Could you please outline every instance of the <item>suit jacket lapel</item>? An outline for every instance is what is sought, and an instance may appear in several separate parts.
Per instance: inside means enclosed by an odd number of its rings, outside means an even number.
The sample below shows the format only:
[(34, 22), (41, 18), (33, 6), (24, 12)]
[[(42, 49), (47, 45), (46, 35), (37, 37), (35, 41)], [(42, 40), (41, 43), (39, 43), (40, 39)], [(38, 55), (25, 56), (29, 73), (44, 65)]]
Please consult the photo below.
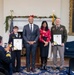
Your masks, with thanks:
[(28, 29), (30, 32), (30, 28), (28, 23)]
[(16, 39), (16, 36), (13, 32), (13, 35)]
[(28, 23), (28, 30), (30, 34), (31, 32), (31, 30)]
[(33, 23), (33, 30), (32, 32), (29, 26), (29, 23), (28, 25), (28, 31), (29, 29), (30, 33), (33, 33), (35, 29), (35, 25)]
[(33, 25), (33, 33), (35, 30), (35, 25)]

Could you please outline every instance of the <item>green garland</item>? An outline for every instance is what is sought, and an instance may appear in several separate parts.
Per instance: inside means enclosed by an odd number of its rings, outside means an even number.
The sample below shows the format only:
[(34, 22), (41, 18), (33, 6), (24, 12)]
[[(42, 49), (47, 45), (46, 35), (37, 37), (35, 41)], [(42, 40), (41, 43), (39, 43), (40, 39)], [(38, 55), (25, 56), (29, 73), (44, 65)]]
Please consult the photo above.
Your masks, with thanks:
[(11, 16), (7, 16), (5, 22), (6, 27), (5, 25), (5, 31), (7, 32), (9, 27), (9, 23), (8, 22), (10, 18), (11, 20)]
[[(30, 16), (6, 16), (5, 23), (6, 27), (5, 25), (5, 31), (7, 32), (9, 28), (9, 22), (8, 24), (9, 19), (16, 18), (28, 18)], [(43, 16), (32, 16), (35, 18), (41, 18), (39, 19), (44, 18), (53, 18), (53, 16), (51, 14), (49, 17)], [(55, 20), (57, 17), (55, 14), (54, 16)]]

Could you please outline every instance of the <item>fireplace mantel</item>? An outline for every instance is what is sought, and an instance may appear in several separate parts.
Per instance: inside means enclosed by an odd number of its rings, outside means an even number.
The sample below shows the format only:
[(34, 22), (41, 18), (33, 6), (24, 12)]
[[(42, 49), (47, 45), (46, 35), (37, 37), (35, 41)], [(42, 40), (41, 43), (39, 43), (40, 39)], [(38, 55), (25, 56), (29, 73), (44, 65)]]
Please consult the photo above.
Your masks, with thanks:
[[(15, 26), (15, 25), (19, 27), (19, 31), (22, 31), (23, 26), (27, 24), (28, 22), (28, 17), (30, 16), (6, 16), (5, 25), (6, 25), (5, 28), (6, 33), (8, 31), (11, 24), (11, 20), (13, 19), (13, 26)], [(54, 14), (52, 15), (48, 16), (50, 17), (42, 16), (34, 16), (33, 14), (34, 19), (34, 23), (38, 25), (40, 27), (41, 26), (41, 22), (45, 20), (48, 22), (49, 27), (50, 29), (53, 23), (51, 22), (53, 21), (58, 17)]]
[[(14, 18), (13, 21), (13, 26), (18, 26), (19, 28), (19, 32), (22, 32), (23, 28), (27, 23), (28, 25), (28, 18)], [(40, 28), (42, 21), (47, 21), (48, 22), (49, 30), (51, 28), (52, 24), (52, 19), (50, 18), (34, 18), (34, 24), (37, 24), (39, 27)]]

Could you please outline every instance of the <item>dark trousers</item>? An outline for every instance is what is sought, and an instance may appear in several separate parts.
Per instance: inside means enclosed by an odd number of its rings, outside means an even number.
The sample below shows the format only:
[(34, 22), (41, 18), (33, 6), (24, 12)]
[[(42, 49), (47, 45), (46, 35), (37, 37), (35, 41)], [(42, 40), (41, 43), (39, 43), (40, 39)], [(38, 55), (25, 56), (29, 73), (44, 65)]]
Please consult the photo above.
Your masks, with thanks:
[[(10, 72), (6, 69), (2, 67), (0, 67), (0, 75), (11, 75), (13, 75), (8, 73)], [(3, 74), (1, 74), (1, 73), (2, 73)]]
[(12, 63), (8, 63), (8, 64), (4, 62), (2, 63), (4, 64), (0, 65), (0, 72), (4, 73), (4, 75), (12, 75)]
[(71, 72), (72, 71), (74, 71), (74, 57), (71, 57), (69, 61), (69, 71), (68, 75), (72, 75)]
[[(17, 51), (13, 51), (11, 52), (12, 60), (12, 66), (13, 72), (19, 72), (20, 71), (21, 61), (21, 51), (19, 50), (15, 50)], [(15, 63), (15, 58), (16, 60), (16, 66)]]
[(34, 67), (35, 69), (35, 64), (36, 54), (36, 50), (37, 46), (35, 45), (28, 45), (30, 44), (26, 45), (26, 67), (29, 68), (30, 68), (30, 55), (32, 52), (32, 64), (31, 64), (33, 69)]
[(45, 64), (46, 66), (47, 62), (47, 57), (41, 57), (41, 65)]
[(40, 42), (39, 46), (40, 44), (40, 56), (43, 57), (48, 57), (49, 45), (49, 44), (46, 46), (44, 46), (44, 43)]
[(46, 46), (44, 46), (44, 43), (40, 42), (40, 50), (41, 62), (41, 66), (44, 65), (46, 66), (47, 62), (48, 53), (49, 49), (49, 44)]

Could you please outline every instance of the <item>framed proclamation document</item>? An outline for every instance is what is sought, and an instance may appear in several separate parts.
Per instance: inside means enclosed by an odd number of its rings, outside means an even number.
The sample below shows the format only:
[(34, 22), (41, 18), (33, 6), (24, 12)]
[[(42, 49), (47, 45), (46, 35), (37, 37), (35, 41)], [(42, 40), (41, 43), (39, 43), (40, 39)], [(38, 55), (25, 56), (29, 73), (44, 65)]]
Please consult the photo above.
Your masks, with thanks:
[(53, 35), (54, 46), (55, 45), (61, 45), (62, 43), (62, 35), (58, 34), (57, 34)]
[(16, 39), (18, 38), (14, 39), (13, 40), (13, 50), (22, 50), (22, 39)]

